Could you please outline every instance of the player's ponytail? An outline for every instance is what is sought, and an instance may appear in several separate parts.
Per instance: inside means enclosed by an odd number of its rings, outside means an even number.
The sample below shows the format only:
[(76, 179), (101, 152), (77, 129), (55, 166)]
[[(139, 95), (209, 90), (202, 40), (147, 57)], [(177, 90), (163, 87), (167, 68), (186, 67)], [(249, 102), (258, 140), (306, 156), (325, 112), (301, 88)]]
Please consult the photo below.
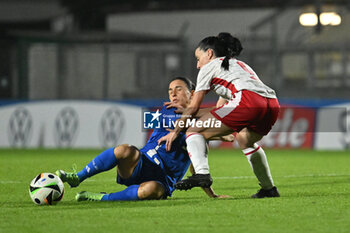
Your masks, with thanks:
[(234, 37), (229, 33), (225, 32), (220, 32), (217, 37), (222, 44), (225, 49), (225, 57), (222, 63), (221, 67), (225, 68), (224, 69), (224, 70), (228, 70), (229, 68), (229, 60), (230, 58), (239, 56), (243, 48), (238, 38)]
[(198, 48), (204, 51), (207, 51), (208, 49), (212, 49), (216, 57), (225, 57), (222, 63), (221, 67), (222, 67), (226, 70), (230, 69), (229, 68), (229, 59), (235, 57), (239, 56), (243, 48), (240, 41), (235, 37), (233, 37), (230, 33), (224, 32), (220, 32), (216, 37), (212, 36), (204, 38), (198, 45)]

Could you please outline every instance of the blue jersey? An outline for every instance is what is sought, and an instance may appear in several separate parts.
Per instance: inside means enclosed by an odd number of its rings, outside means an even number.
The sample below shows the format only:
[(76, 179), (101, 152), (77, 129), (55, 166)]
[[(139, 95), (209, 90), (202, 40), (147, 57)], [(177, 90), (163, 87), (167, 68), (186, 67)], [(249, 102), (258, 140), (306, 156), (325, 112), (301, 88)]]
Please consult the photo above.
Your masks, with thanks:
[[(168, 184), (171, 186), (182, 179), (186, 172), (191, 162), (186, 148), (186, 136), (184, 133), (180, 133), (176, 140), (172, 144), (171, 150), (167, 152), (166, 147), (164, 142), (158, 146), (158, 140), (169, 133), (164, 127), (164, 124), (169, 126), (169, 122), (173, 122), (178, 119), (181, 115), (174, 113), (175, 108), (166, 109), (166, 107), (163, 107), (160, 112), (161, 114), (159, 118), (161, 124), (159, 129), (154, 129), (153, 133), (144, 147), (140, 151), (152, 162), (156, 164), (162, 168), (167, 176), (167, 180), (172, 184)], [(170, 190), (173, 191), (173, 187), (170, 187)]]

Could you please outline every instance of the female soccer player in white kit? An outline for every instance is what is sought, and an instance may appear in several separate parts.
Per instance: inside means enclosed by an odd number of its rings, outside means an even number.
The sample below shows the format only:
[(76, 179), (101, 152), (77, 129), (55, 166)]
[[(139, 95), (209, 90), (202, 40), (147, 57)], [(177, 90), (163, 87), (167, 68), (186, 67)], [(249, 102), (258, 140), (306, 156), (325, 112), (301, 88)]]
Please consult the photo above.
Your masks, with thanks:
[(186, 125), (186, 121), (197, 113), (204, 97), (209, 91), (213, 91), (220, 96), (216, 107), (208, 113), (202, 116), (199, 120), (204, 121), (215, 118), (214, 119), (222, 123), (220, 127), (214, 128), (206, 128), (193, 126), (187, 129), (187, 149), (190, 155), (196, 174), (177, 183), (175, 187), (181, 190), (191, 189), (193, 187), (209, 187), (212, 183), (212, 179), (209, 173), (208, 156), (206, 141), (213, 137), (226, 135), (230, 133), (236, 132), (236, 138), (243, 152), (246, 156), (252, 168), (260, 183), (261, 189), (252, 198), (275, 197), (279, 197), (279, 193), (273, 182), (264, 150), (256, 143), (259, 140), (270, 131), (277, 119), (279, 110), (279, 104), (276, 97), (275, 91), (268, 87), (260, 80), (255, 72), (245, 63), (236, 59), (242, 49), (240, 41), (228, 33), (221, 33), (217, 36), (205, 37), (199, 44), (195, 52), (197, 60), (197, 68), (200, 69), (197, 79), (196, 89), (190, 106), (184, 110), (181, 120), (185, 124), (178, 124), (174, 131), (160, 139), (159, 143), (166, 141), (167, 150), (170, 150), (173, 141), (183, 129), (178, 126), (182, 125)]

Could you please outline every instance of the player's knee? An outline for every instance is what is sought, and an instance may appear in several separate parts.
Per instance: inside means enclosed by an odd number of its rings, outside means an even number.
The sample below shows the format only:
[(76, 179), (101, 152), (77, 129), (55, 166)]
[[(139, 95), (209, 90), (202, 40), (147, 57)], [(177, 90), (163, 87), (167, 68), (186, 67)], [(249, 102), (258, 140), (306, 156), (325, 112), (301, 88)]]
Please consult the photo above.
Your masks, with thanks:
[(249, 140), (249, 138), (248, 134), (244, 131), (243, 130), (236, 135), (236, 139), (239, 145), (242, 150), (250, 147), (254, 147), (253, 146), (255, 142)]
[(114, 152), (114, 154), (117, 159), (124, 159), (132, 155), (133, 149), (129, 144), (122, 144), (122, 145), (115, 147)]
[(163, 185), (155, 181), (150, 181), (141, 184), (138, 190), (138, 195), (139, 199), (144, 200), (155, 200), (162, 199), (164, 196), (165, 191)]
[(211, 133), (203, 132), (201, 133), (205, 140), (209, 140), (212, 136), (212, 134)]
[(236, 139), (239, 144), (241, 149), (245, 149), (250, 147), (254, 147), (254, 144), (258, 141), (260, 141), (263, 137), (263, 135), (261, 135), (258, 133), (257, 133), (250, 129), (246, 128), (244, 128), (236, 135)]
[(239, 134), (237, 134), (236, 137), (236, 139), (239, 145), (242, 150), (247, 148), (249, 147), (247, 141), (245, 137)]
[(186, 136), (188, 136), (192, 134), (199, 134), (203, 136), (204, 138), (204, 139), (208, 140), (211, 136), (210, 134), (205, 132), (201, 132), (198, 128), (194, 128), (190, 127), (186, 132)]
[(190, 127), (186, 130), (186, 134), (187, 136), (193, 134), (200, 133), (201, 131), (201, 129), (199, 128), (194, 127)]

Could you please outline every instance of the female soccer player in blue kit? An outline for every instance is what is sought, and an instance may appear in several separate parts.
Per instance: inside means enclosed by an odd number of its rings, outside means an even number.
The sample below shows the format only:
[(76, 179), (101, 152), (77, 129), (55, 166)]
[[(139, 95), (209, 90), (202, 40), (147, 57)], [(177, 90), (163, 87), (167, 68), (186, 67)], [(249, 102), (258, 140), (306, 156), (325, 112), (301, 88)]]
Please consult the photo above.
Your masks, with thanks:
[[(119, 192), (107, 194), (86, 192), (86, 191), (81, 192), (76, 195), (76, 201), (111, 201), (157, 199), (163, 199), (171, 195), (174, 190), (174, 184), (182, 179), (189, 167), (191, 162), (186, 147), (186, 135), (182, 132), (174, 142), (171, 150), (167, 151), (165, 145), (158, 145), (158, 140), (169, 132), (164, 128), (154, 130), (150, 138), (144, 147), (140, 150), (133, 146), (125, 144), (112, 148), (106, 150), (96, 157), (83, 169), (77, 173), (70, 173), (60, 170), (55, 173), (61, 178), (63, 182), (67, 182), (71, 187), (76, 187), (80, 184), (87, 178), (97, 174), (111, 169), (117, 166), (117, 183), (129, 186), (124, 190)], [(169, 98), (174, 107), (181, 108), (186, 108), (190, 103), (194, 88), (194, 85), (186, 78), (179, 77), (172, 80), (169, 85)], [(178, 117), (174, 112), (177, 108), (169, 108), (163, 107), (160, 113), (160, 123), (163, 117), (169, 117), (168, 121), (174, 122)], [(216, 197), (223, 198), (228, 196), (222, 196), (215, 194), (211, 187), (203, 188), (209, 197)], [(221, 139), (229, 141), (233, 140), (232, 135)]]

